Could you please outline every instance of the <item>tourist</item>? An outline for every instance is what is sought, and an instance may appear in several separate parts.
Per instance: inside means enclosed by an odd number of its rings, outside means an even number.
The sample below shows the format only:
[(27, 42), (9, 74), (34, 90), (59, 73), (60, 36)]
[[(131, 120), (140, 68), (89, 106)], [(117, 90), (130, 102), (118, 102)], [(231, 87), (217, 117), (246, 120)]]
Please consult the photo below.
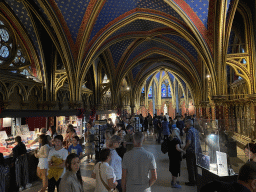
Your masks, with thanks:
[(162, 125), (161, 116), (158, 116), (157, 126), (158, 140), (157, 139), (158, 143), (159, 144), (160, 144), (162, 139)]
[(116, 180), (116, 176), (115, 176), (113, 168), (109, 165), (109, 163), (111, 159), (111, 154), (110, 149), (106, 148), (104, 148), (100, 151), (99, 160), (99, 161), (95, 166), (91, 176), (92, 178), (96, 179), (96, 187), (95, 192), (109, 192), (110, 190), (115, 188), (118, 184)]
[(146, 138), (146, 134), (148, 139), (148, 119), (146, 116), (143, 123), (143, 133), (145, 138)]
[(201, 147), (199, 137), (199, 132), (193, 126), (193, 122), (191, 119), (187, 119), (185, 123), (186, 140), (186, 144), (183, 150), (186, 151), (186, 160), (187, 168), (188, 172), (189, 182), (185, 182), (185, 185), (192, 186), (196, 185), (197, 170), (196, 163), (196, 154), (201, 153)]
[(51, 135), (50, 135), (53, 140), (54, 140), (54, 139), (57, 134), (56, 130), (56, 126), (51, 126), (49, 129), (49, 131)]
[(115, 135), (111, 137), (109, 145), (109, 148), (111, 152), (111, 159), (109, 163), (109, 164), (114, 170), (114, 172), (116, 176), (116, 180), (118, 184), (116, 187), (119, 191), (120, 192), (122, 191), (121, 185), (122, 171), (122, 159), (117, 153), (116, 149), (120, 147), (121, 139), (119, 136)]
[(185, 126), (184, 123), (183, 119), (182, 121), (180, 116), (178, 116), (177, 119), (176, 125), (178, 129), (179, 127), (180, 133), (181, 142), (183, 143), (183, 130)]
[(164, 117), (166, 118), (169, 123), (169, 115), (166, 113)]
[(164, 121), (162, 123), (162, 127), (163, 131), (162, 132), (164, 136), (164, 140), (167, 139), (168, 139), (168, 137), (170, 134), (169, 126), (169, 122), (168, 122), (166, 117), (164, 117)]
[(62, 178), (59, 186), (60, 192), (84, 192), (82, 179), (79, 169), (80, 171), (80, 159), (78, 155), (74, 153), (72, 153), (67, 156), (65, 164), (66, 169), (66, 173), (64, 174)]
[(83, 155), (83, 151), (81, 146), (82, 145), (78, 144), (79, 140), (79, 137), (78, 136), (74, 136), (72, 139), (72, 145), (69, 146), (68, 151), (69, 154), (74, 153), (78, 155), (80, 159), (81, 159)]
[(157, 140), (158, 136), (158, 129), (157, 131), (158, 123), (158, 119), (156, 115), (155, 114), (153, 119), (154, 131), (154, 140), (158, 141)]
[(67, 130), (66, 129), (66, 134), (63, 145), (64, 147), (64, 148), (68, 149), (68, 148), (72, 143), (72, 138), (77, 135), (76, 132), (76, 131), (71, 123), (70, 125), (69, 123)]
[(40, 179), (42, 179), (42, 183), (43, 185), (40, 191), (40, 192), (44, 192), (48, 186), (47, 172), (48, 170), (48, 156), (50, 148), (50, 146), (48, 144), (47, 136), (45, 135), (40, 135), (39, 138), (39, 142), (41, 145), (41, 146), (40, 150), (36, 153), (35, 152), (35, 157), (40, 159), (37, 167), (37, 174)]
[(131, 149), (132, 151), (133, 145), (133, 134), (134, 134), (133, 130), (134, 130), (133, 126), (129, 125), (128, 124), (126, 131), (127, 129), (127, 133), (124, 137), (124, 147), (126, 148), (126, 152), (130, 151)]
[[(31, 142), (33, 143), (28, 144), (27, 147), (29, 148), (33, 145), (39, 142), (39, 141), (39, 136), (33, 141)], [(51, 143), (52, 140), (50, 136), (48, 135), (47, 134), (47, 138), (49, 146), (52, 147), (52, 141)], [(41, 128), (40, 131), (40, 133), (46, 135), (47, 131), (47, 129), (45, 128)], [(40, 142), (39, 145), (39, 150), (41, 146)]]
[(55, 190), (55, 186), (57, 186), (57, 188), (58, 192), (59, 192), (59, 186), (61, 179), (65, 173), (65, 162), (68, 155), (68, 151), (62, 146), (63, 140), (63, 136), (61, 135), (57, 135), (56, 137), (55, 135), (54, 141), (55, 145), (54, 148), (49, 151), (48, 160), (49, 169), (48, 172), (48, 192), (54, 192)]
[(122, 131), (121, 129), (118, 135), (120, 137), (121, 141), (121, 142), (118, 149), (117, 147), (116, 150), (119, 156), (123, 159), (123, 157), (126, 151), (126, 148), (124, 146), (124, 136), (126, 135), (126, 131), (123, 129), (125, 129), (123, 126)]
[(94, 152), (93, 147), (93, 141), (89, 140), (92, 138), (88, 137), (87, 137), (85, 146), (84, 155), (87, 156), (87, 160), (86, 160), (89, 164), (92, 160)]
[[(155, 159), (152, 153), (149, 152), (145, 150), (142, 146), (142, 145), (144, 138), (143, 134), (141, 132), (137, 132), (133, 135), (133, 139), (134, 147), (131, 151), (125, 153), (124, 155), (122, 167), (123, 168), (122, 173), (122, 190), (125, 192), (149, 192), (151, 191), (151, 187), (155, 182), (157, 180), (156, 165)], [(150, 178), (148, 178), (149, 173), (150, 171)]]
[(173, 130), (169, 140), (168, 138), (168, 148), (169, 166), (169, 171), (171, 172), (172, 176), (171, 186), (174, 188), (181, 188), (177, 181), (177, 177), (180, 176), (180, 168), (182, 157), (181, 152), (185, 153), (185, 151), (181, 149), (181, 142), (179, 130), (180, 129), (177, 128), (173, 129)]
[(149, 134), (152, 135), (153, 135), (153, 121), (152, 117), (150, 113), (149, 112), (147, 117), (148, 121), (149, 129)]
[(106, 129), (105, 134), (104, 133), (105, 139), (104, 148), (108, 148), (109, 147), (109, 143), (112, 136), (114, 135), (115, 131), (112, 127), (110, 127)]
[[(29, 178), (28, 167), (27, 154), (26, 156), (27, 150), (25, 145), (22, 141), (20, 136), (16, 136), (15, 138), (15, 142), (16, 146), (12, 149), (13, 161), (15, 164), (15, 166), (16, 182), (20, 192), (21, 191), (25, 188), (23, 187), (28, 188), (32, 186), (32, 185), (33, 184), (29, 183)], [(22, 182), (23, 180), (23, 184)]]

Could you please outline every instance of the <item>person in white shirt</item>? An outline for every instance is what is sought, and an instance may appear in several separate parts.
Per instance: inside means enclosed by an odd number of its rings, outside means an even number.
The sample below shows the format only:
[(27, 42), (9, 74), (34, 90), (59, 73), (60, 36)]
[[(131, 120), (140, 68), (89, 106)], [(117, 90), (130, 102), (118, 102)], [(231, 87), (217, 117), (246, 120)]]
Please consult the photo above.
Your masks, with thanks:
[(40, 149), (36, 154), (35, 152), (35, 157), (40, 159), (39, 160), (39, 161), (37, 169), (37, 173), (40, 179), (42, 179), (42, 181), (43, 185), (41, 190), (40, 191), (40, 192), (44, 192), (48, 186), (47, 172), (48, 168), (48, 156), (50, 148), (50, 146), (48, 144), (48, 140), (46, 135), (40, 135), (39, 138), (39, 143), (41, 144), (41, 148)]
[(114, 172), (116, 176), (116, 180), (118, 183), (117, 188), (119, 192), (122, 192), (121, 182), (122, 174), (122, 159), (118, 154), (116, 150), (116, 149), (120, 147), (121, 142), (121, 138), (119, 136), (115, 135), (111, 137), (109, 144), (109, 148), (111, 152), (111, 159), (109, 163), (109, 164), (114, 170)]
[(106, 148), (103, 148), (100, 152), (100, 156), (99, 158), (100, 162), (98, 162), (95, 166), (93, 171), (91, 175), (92, 178), (96, 179), (96, 185), (95, 192), (107, 192), (113, 189), (117, 186), (116, 176), (113, 169), (109, 164), (109, 163), (111, 159), (111, 154), (110, 149)]
[(68, 151), (64, 148), (62, 146), (63, 140), (63, 136), (61, 135), (57, 135), (56, 137), (55, 135), (54, 142), (55, 146), (54, 148), (50, 150), (48, 157), (48, 163), (49, 167), (48, 174), (48, 192), (54, 192), (55, 190), (55, 186), (57, 186), (57, 188), (58, 192), (59, 192), (59, 186), (61, 179), (65, 173), (65, 162), (68, 155)]

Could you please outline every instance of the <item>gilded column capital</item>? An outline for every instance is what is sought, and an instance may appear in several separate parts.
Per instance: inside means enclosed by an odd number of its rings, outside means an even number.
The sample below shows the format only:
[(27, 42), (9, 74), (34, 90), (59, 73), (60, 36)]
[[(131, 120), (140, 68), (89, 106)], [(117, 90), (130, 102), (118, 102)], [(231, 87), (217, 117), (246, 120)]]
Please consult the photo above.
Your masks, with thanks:
[(80, 108), (82, 105), (80, 102), (73, 101), (75, 102), (71, 101), (68, 103), (69, 108), (72, 109)]
[(209, 104), (209, 101), (201, 101), (199, 105), (201, 105), (199, 106), (204, 108), (208, 106), (207, 105)]

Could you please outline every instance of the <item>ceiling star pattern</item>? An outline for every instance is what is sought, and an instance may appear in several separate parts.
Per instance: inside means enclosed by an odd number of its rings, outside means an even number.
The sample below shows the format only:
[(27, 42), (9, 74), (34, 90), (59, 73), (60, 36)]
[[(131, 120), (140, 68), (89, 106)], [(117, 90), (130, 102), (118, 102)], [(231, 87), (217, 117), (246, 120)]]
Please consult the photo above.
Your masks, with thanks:
[(28, 13), (22, 2), (23, 1), (20, 1), (6, 0), (6, 2), (11, 8), (15, 14), (19, 19), (22, 25), (23, 25), (32, 41), (37, 51), (39, 58), (42, 65), (42, 60), (39, 47), (38, 41), (35, 33), (34, 28), (32, 24), (32, 22)]
[(128, 63), (137, 56), (146, 51), (147, 51), (152, 48), (158, 48), (163, 49), (176, 54), (179, 55), (180, 55), (176, 50), (172, 49), (167, 45), (151, 40), (152, 41), (146, 41), (140, 44), (133, 52), (129, 57), (127, 61), (127, 63)]
[(202, 22), (207, 29), (208, 14), (209, 0), (184, 0), (192, 9), (196, 14)]
[(139, 63), (141, 64), (137, 65), (132, 69), (133, 79), (136, 79), (137, 74), (141, 71), (140, 70), (148, 63)]
[(163, 12), (176, 18), (177, 20), (182, 21), (183, 21), (182, 17), (172, 8), (166, 3), (162, 0), (144, 0), (139, 2), (137, 7), (140, 8), (150, 9), (158, 11)]
[(188, 41), (181, 37), (176, 35), (166, 34), (168, 35), (163, 35), (166, 37), (176, 42), (180, 45), (184, 47), (197, 61), (197, 58), (198, 54), (196, 50)]
[(129, 39), (127, 40), (121, 41), (115, 44), (114, 44), (111, 46), (109, 48), (111, 52), (112, 56), (115, 66), (116, 68), (118, 64), (120, 59), (122, 56), (124, 52), (125, 50), (126, 52), (127, 47), (135, 40), (133, 39)]
[(150, 31), (154, 29), (161, 28), (167, 27), (166, 26), (160, 23), (155, 22), (153, 21), (138, 19), (126, 25), (114, 33), (110, 38), (114, 36), (117, 36), (124, 33), (128, 34), (130, 33), (134, 33), (142, 31)]
[(148, 9), (149, 10), (159, 11), (174, 17), (181, 22), (183, 22), (183, 20), (177, 12), (162, 0), (131, 0), (121, 1), (111, 0), (107, 0), (105, 4), (98, 17), (91, 34), (90, 39), (91, 40), (102, 28), (115, 19), (124, 14), (136, 8)]
[(91, 0), (55, 0), (55, 1), (65, 20), (70, 31), (73, 41), (75, 42), (77, 37), (80, 26), (87, 7), (90, 1)]
[(136, 1), (132, 0), (122, 1), (111, 0), (107, 0), (104, 5), (99, 15), (91, 33), (90, 40), (96, 35), (98, 31), (100, 31), (103, 27), (116, 18), (125, 13), (137, 7), (137, 0)]

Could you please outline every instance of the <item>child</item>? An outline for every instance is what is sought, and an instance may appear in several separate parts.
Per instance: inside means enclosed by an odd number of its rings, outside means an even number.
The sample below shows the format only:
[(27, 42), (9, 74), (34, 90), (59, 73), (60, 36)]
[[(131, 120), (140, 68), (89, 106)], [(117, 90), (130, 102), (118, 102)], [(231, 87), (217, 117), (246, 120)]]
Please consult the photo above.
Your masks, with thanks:
[(48, 174), (48, 192), (54, 192), (55, 190), (55, 186), (57, 186), (57, 190), (59, 191), (59, 186), (61, 179), (65, 173), (65, 162), (68, 155), (68, 151), (62, 146), (63, 141), (63, 137), (62, 135), (58, 135), (54, 137), (54, 144), (55, 144), (54, 148), (49, 151), (48, 160), (49, 167)]
[(74, 136), (72, 139), (72, 145), (69, 146), (68, 151), (69, 154), (74, 153), (78, 155), (80, 159), (81, 159), (83, 155), (83, 151), (81, 146), (82, 145), (78, 144), (79, 140), (79, 137), (78, 136)]

